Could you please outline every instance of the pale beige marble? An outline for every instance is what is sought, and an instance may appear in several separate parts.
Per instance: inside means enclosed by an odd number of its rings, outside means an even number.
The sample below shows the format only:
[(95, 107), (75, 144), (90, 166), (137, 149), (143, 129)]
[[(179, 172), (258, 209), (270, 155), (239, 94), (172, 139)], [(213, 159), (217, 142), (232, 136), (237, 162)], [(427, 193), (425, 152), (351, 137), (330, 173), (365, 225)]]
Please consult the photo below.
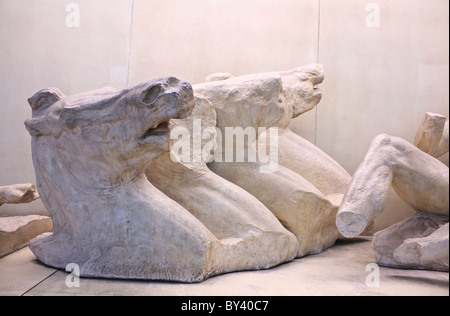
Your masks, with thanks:
[[(169, 120), (186, 118), (193, 110), (194, 98), (191, 86), (174, 78), (164, 78), (152, 80), (122, 91), (107, 88), (67, 97), (56, 89), (47, 89), (39, 92), (29, 100), (34, 117), (25, 123), (32, 136), (32, 148), (38, 188), (43, 202), (52, 216), (54, 224), (54, 233), (42, 235), (31, 242), (30, 247), (39, 260), (50, 266), (64, 269), (69, 262), (79, 264), (81, 276), (92, 277), (166, 280), (188, 282), (199, 282), (212, 275), (235, 270), (233, 240), (221, 241), (200, 221), (187, 210), (161, 192), (148, 181), (145, 174), (148, 163), (157, 158), (169, 150)], [(278, 228), (279, 239), (274, 245), (285, 246), (286, 255), (281, 249), (277, 253), (281, 260), (291, 259), (289, 235)], [(269, 264), (274, 264), (277, 259), (268, 258)], [(259, 249), (253, 249), (256, 256)]]
[(6, 186), (0, 186), (0, 206), (3, 204), (14, 204), (29, 203), (39, 198), (39, 195), (34, 184), (26, 183), (28, 184), (18, 184)]
[(394, 258), (398, 261), (404, 264), (414, 264), (420, 267), (423, 267), (428, 264), (433, 264), (438, 260), (442, 260), (443, 270), (448, 270), (449, 260), (449, 223), (445, 221), (448, 218), (444, 218), (444, 223), (445, 223), (428, 236), (408, 239), (399, 247), (394, 252)]
[(439, 157), (448, 152), (449, 150), (449, 120), (445, 116), (435, 113), (427, 112), (415, 136), (414, 145), (426, 153), (434, 157)]
[(424, 268), (448, 271), (448, 227), (449, 205), (449, 167), (433, 157), (448, 151), (448, 120), (439, 115), (427, 113), (417, 133), (415, 142), (421, 149), (400, 138), (384, 134), (375, 138), (364, 160), (354, 175), (351, 185), (340, 207), (337, 217), (337, 225), (341, 233), (348, 238), (361, 234), (367, 224), (382, 212), (386, 205), (389, 191), (392, 186), (398, 195), (419, 214), (377, 233), (374, 239), (374, 247), (379, 263), (390, 266)]
[(29, 216), (22, 216), (0, 217), (0, 258), (14, 252), (28, 245), (29, 241), (37, 236), (47, 232), (52, 232), (52, 222), (51, 218), (46, 216), (31, 215)]
[(377, 261), (381, 265), (400, 268), (425, 269), (441, 271), (448, 271), (449, 267), (449, 231), (448, 216), (439, 216), (427, 213), (420, 212), (405, 220), (375, 234), (373, 240), (373, 246)]
[[(210, 158), (207, 154), (200, 157), (194, 157), (194, 146), (196, 142), (204, 148), (211, 142), (211, 137), (205, 137), (202, 141), (201, 136), (215, 128), (216, 122), (216, 115), (213, 105), (204, 97), (197, 95), (195, 99), (196, 106), (191, 116), (182, 120), (170, 120), (170, 129), (173, 131), (181, 128), (189, 132), (187, 140), (190, 144), (189, 161), (174, 162), (170, 152), (166, 153), (154, 160), (147, 170), (147, 176), (151, 183), (168, 196), (179, 203), (189, 211), (207, 227), (215, 236), (229, 248), (228, 259), (223, 261), (224, 267), (227, 271), (243, 270), (267, 268), (294, 259), (297, 253), (298, 245), (297, 239), (283, 227), (274, 215), (259, 201), (253, 196), (241, 188), (215, 174), (207, 168), (206, 161)], [(172, 145), (178, 142), (179, 138), (171, 140)], [(194, 160), (200, 158), (198, 162)]]
[(209, 75), (205, 78), (205, 82), (209, 82), (216, 81), (226, 80), (234, 77), (235, 76), (230, 73), (223, 72), (221, 73), (214, 73)]
[[(20, 216), (0, 217), (0, 257), (7, 255), (20, 249), (27, 245), (29, 241), (42, 233), (52, 231), (52, 222), (50, 218), (45, 216), (29, 215), (31, 216)], [(4, 186), (0, 186), (0, 206), (4, 204), (15, 204), (30, 203), (35, 200), (39, 199), (39, 195), (34, 184), (27, 183), (25, 184), (19, 184)]]
[[(291, 135), (287, 127), (292, 118), (315, 107), (321, 98), (320, 90), (315, 86), (323, 80), (323, 68), (319, 65), (308, 65), (291, 71), (250, 75), (212, 82), (203, 83), (194, 86), (195, 93), (205, 96), (215, 107), (217, 114), (217, 126), (225, 136), (227, 128), (257, 129), (263, 127), (280, 126), (279, 144), (284, 154), (281, 164), (268, 173), (263, 173), (261, 167), (268, 164), (258, 157), (256, 162), (249, 162), (249, 154), (257, 139), (265, 141), (266, 135), (257, 133), (245, 141), (244, 145), (226, 149), (226, 141), (219, 142), (223, 153), (221, 162), (216, 159), (207, 166), (217, 174), (241, 187), (259, 199), (280, 221), (287, 229), (294, 233), (299, 241), (298, 257), (321, 252), (326, 248), (332, 246), (339, 236), (335, 223), (335, 216), (343, 191), (332, 184), (326, 195), (300, 173), (314, 167), (313, 163), (320, 159), (319, 167), (325, 168), (321, 172), (326, 175), (326, 170), (339, 170), (328, 177), (331, 178), (343, 170), (340, 166), (336, 169), (325, 162), (330, 158), (314, 146)], [(305, 158), (300, 151), (304, 145), (307, 158), (297, 173), (283, 164), (294, 163), (295, 156), (300, 153), (299, 159)], [(226, 161), (227, 149), (233, 155), (244, 152), (245, 162)], [(317, 183), (325, 183), (326, 178), (322, 177)], [(316, 179), (309, 170), (310, 178)]]
[(285, 116), (274, 126), (278, 128), (279, 137), (278, 139), (279, 163), (304, 177), (309, 182), (315, 186), (321, 192), (327, 196), (344, 195), (351, 181), (351, 177), (348, 172), (333, 159), (319, 148), (305, 139), (293, 132), (289, 127), (292, 119), (315, 108), (322, 98), (322, 92), (317, 86), (324, 81), (325, 76), (323, 66), (318, 64), (312, 64), (300, 67), (290, 71), (280, 73), (282, 84), (282, 88), (281, 95), (285, 102)]

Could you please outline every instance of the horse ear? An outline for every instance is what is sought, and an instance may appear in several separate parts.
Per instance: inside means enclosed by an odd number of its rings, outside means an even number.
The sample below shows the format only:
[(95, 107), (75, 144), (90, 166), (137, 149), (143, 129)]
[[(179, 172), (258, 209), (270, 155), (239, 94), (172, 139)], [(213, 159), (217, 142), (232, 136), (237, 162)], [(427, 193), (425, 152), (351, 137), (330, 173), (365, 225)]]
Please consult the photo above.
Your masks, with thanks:
[(47, 88), (49, 89), (44, 89), (38, 92), (30, 98), (29, 97), (28, 101), (33, 111), (33, 118), (25, 121), (25, 125), (31, 136), (35, 136), (36, 137), (44, 135), (48, 135), (52, 134), (48, 118), (39, 115), (39, 111), (45, 110), (55, 103), (62, 99), (64, 96), (59, 89), (55, 88)]
[(44, 89), (38, 92), (30, 98), (29, 97), (28, 101), (33, 111), (41, 110), (45, 109), (49, 107), (64, 97), (64, 93), (63, 95), (60, 90), (56, 88), (47, 88), (49, 89)]

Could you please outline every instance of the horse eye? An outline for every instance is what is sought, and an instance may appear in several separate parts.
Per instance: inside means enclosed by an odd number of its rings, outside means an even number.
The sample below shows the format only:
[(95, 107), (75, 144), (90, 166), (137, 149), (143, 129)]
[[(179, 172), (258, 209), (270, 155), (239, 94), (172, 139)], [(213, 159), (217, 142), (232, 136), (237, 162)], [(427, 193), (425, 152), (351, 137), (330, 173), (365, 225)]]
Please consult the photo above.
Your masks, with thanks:
[(142, 101), (144, 103), (147, 105), (151, 105), (158, 97), (159, 96), (162, 89), (160, 85), (155, 85), (146, 90), (143, 94)]

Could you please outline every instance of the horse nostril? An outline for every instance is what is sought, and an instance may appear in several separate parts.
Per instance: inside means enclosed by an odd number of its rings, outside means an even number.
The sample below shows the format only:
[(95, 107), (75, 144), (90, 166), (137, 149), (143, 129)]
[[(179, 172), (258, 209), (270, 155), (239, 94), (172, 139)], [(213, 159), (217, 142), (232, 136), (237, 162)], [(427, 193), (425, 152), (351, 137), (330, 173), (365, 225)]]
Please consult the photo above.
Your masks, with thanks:
[(317, 85), (322, 83), (324, 80), (324, 75), (322, 74), (317, 74), (312, 80), (313, 85)]

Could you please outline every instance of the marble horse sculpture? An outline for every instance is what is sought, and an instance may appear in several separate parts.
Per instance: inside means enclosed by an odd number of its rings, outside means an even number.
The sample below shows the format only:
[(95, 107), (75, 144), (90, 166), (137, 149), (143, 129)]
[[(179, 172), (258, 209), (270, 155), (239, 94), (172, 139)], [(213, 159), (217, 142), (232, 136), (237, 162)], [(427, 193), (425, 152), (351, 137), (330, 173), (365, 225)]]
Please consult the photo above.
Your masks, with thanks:
[[(342, 198), (351, 179), (350, 175), (337, 163), (322, 151), (299, 136), (295, 135), (288, 127), (291, 119), (314, 108), (319, 102), (322, 95), (317, 86), (324, 80), (323, 66), (316, 64), (312, 64), (284, 72), (265, 73), (235, 77), (228, 76), (209, 76), (220, 79), (199, 84), (193, 86), (196, 95), (206, 97), (214, 106), (217, 113), (217, 127), (224, 136), (231, 127), (255, 132), (253, 137), (249, 137), (242, 146), (226, 147), (226, 140), (219, 141), (223, 157), (214, 160), (208, 164), (209, 168), (219, 175), (249, 192), (271, 210), (284, 226), (296, 236), (299, 242), (297, 257), (319, 253), (328, 247), (332, 246), (340, 235), (335, 224), (335, 217)], [(277, 127), (277, 166), (270, 172), (262, 172), (262, 168), (267, 167), (267, 163), (261, 160), (259, 154), (256, 161), (250, 161), (246, 156), (258, 142), (265, 142), (270, 136), (270, 127)], [(237, 156), (241, 151), (244, 161), (227, 161), (226, 156)], [(264, 127), (259, 134), (260, 127)]]
[[(169, 120), (187, 118), (193, 111), (195, 103), (192, 85), (171, 77), (149, 81), (121, 91), (107, 88), (66, 97), (56, 88), (42, 90), (29, 99), (33, 117), (24, 123), (32, 137), (32, 151), (38, 189), (43, 203), (53, 218), (54, 232), (41, 235), (30, 242), (30, 248), (39, 260), (50, 266), (64, 269), (70, 262), (80, 266), (80, 275), (86, 277), (165, 280), (188, 282), (198, 282), (216, 274), (240, 270), (268, 268), (293, 259), (297, 250), (297, 241), (263, 206), (249, 198), (246, 192), (222, 182), (211, 174), (205, 174), (203, 179), (210, 182), (211, 187), (202, 187), (202, 183), (197, 183), (199, 190), (195, 192), (188, 190), (195, 179), (179, 183), (179, 189), (196, 196), (209, 209), (202, 209), (174, 195), (187, 209), (160, 191), (147, 180), (146, 173), (149, 163), (160, 158), (169, 151)], [(163, 176), (177, 181), (176, 169), (190, 168), (181, 164)], [(231, 197), (235, 198), (234, 204), (217, 196), (219, 187)], [(225, 213), (213, 214), (214, 204)], [(192, 171), (205, 172), (205, 167), (200, 167)], [(237, 205), (241, 199), (243, 203), (241, 211)], [(163, 166), (159, 165), (160, 172), (164, 172)]]
[[(203, 97), (196, 96), (194, 112), (187, 118), (179, 120), (175, 119), (170, 121), (171, 139), (171, 151), (163, 154), (152, 162), (147, 170), (147, 176), (150, 182), (168, 196), (184, 207), (197, 218), (220, 240), (230, 248), (230, 260), (224, 261), (224, 265), (229, 265), (229, 270), (257, 269), (271, 266), (294, 259), (297, 253), (298, 242), (294, 235), (287, 231), (270, 211), (260, 202), (246, 191), (212, 172), (208, 168), (206, 162), (211, 158), (207, 153), (194, 158), (194, 137), (203, 138), (201, 148), (205, 149), (211, 138), (200, 137), (216, 126), (216, 113), (211, 103)], [(187, 141), (189, 147), (183, 148), (190, 154), (182, 160), (173, 157), (179, 141)], [(179, 140), (177, 130), (182, 134), (186, 133), (184, 140)]]
[[(53, 267), (62, 268), (71, 263), (79, 264), (81, 276), (92, 277), (164, 280), (187, 282), (200, 282), (213, 275), (234, 271), (264, 269), (310, 254), (316, 254), (333, 245), (340, 234), (335, 224), (337, 209), (351, 177), (338, 164), (323, 152), (288, 129), (291, 119), (315, 107), (321, 99), (321, 93), (317, 86), (324, 78), (322, 66), (313, 64), (285, 72), (267, 73), (231, 78), (230, 74), (212, 77), (212, 81), (193, 86), (172, 77), (152, 80), (121, 91), (107, 88), (66, 97), (56, 88), (42, 89), (29, 99), (33, 115), (25, 124), (32, 137), (32, 150), (38, 188), (43, 202), (54, 222), (54, 232), (42, 235), (31, 241), (30, 247), (39, 260)], [(226, 134), (227, 129), (255, 129), (255, 139), (247, 139), (240, 148), (231, 146), (233, 158), (241, 151), (248, 154), (258, 142), (265, 142), (272, 134), (270, 128), (277, 128), (277, 165), (268, 172), (260, 172), (265, 167), (271, 167), (271, 161), (262, 161), (259, 151), (254, 162), (216, 161), (217, 154), (204, 155), (198, 160), (193, 159), (194, 149), (188, 150), (189, 162), (173, 159), (178, 142), (170, 136), (178, 128), (185, 128), (193, 137), (197, 120), (201, 123), (199, 133), (213, 129)], [(228, 154), (226, 144), (218, 138), (218, 153)], [(210, 144), (211, 139), (205, 138), (201, 146)]]

